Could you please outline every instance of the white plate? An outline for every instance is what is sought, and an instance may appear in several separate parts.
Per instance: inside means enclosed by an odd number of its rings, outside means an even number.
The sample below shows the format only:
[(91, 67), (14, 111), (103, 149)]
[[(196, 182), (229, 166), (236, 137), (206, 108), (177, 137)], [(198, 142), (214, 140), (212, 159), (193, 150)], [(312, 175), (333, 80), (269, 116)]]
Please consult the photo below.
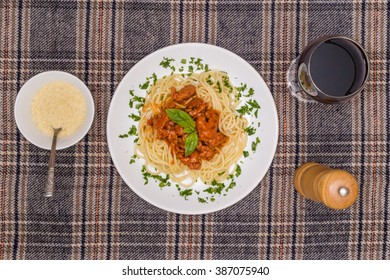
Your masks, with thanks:
[(33, 98), (38, 90), (47, 83), (53, 81), (62, 81), (67, 82), (78, 88), (85, 99), (87, 108), (85, 120), (78, 130), (71, 135), (64, 137), (59, 137), (57, 141), (56, 148), (57, 150), (66, 148), (75, 144), (83, 138), (90, 128), (94, 117), (94, 103), (90, 91), (84, 83), (76, 77), (68, 73), (59, 71), (49, 71), (38, 74), (27, 81), (20, 90), (17, 96), (14, 110), (16, 123), (20, 131), (30, 142), (39, 147), (50, 150), (51, 149), (52, 137), (45, 134), (39, 130), (33, 121), (31, 106)]
[[(222, 48), (211, 45), (195, 43), (187, 43), (170, 46), (159, 50), (147, 56), (138, 62), (125, 76), (116, 90), (112, 99), (108, 115), (107, 132), (109, 149), (114, 163), (119, 173), (128, 186), (143, 199), (160, 208), (172, 212), (184, 214), (203, 214), (220, 210), (234, 204), (249, 194), (259, 183), (266, 173), (273, 159), (277, 145), (278, 133), (278, 118), (275, 103), (267, 86), (257, 71), (247, 62), (235, 54)], [(193, 194), (186, 200), (180, 196), (178, 190), (174, 185), (160, 189), (157, 182), (149, 178), (149, 183), (145, 185), (141, 170), (144, 160), (138, 159), (134, 164), (129, 164), (134, 148), (133, 138), (119, 138), (120, 134), (126, 133), (133, 124), (137, 126), (139, 125), (127, 116), (138, 111), (129, 108), (130, 97), (129, 90), (134, 90), (135, 95), (144, 96), (146, 92), (138, 87), (145, 82), (145, 78), (154, 73), (160, 78), (165, 75), (169, 75), (172, 71), (159, 66), (164, 57), (173, 58), (179, 66), (182, 58), (187, 60), (191, 57), (200, 58), (212, 69), (226, 71), (235, 86), (239, 86), (242, 81), (255, 90), (255, 94), (252, 98), (257, 100), (261, 107), (257, 118), (249, 120), (262, 123), (254, 135), (250, 136), (246, 150), (251, 150), (251, 142), (258, 137), (262, 139), (255, 154), (251, 152), (249, 157), (242, 159), (242, 174), (236, 178), (236, 186), (224, 195), (216, 196), (214, 202), (202, 203), (198, 202), (198, 197), (204, 198), (203, 191), (207, 187), (201, 184), (195, 185), (193, 189), (199, 191), (200, 195)]]

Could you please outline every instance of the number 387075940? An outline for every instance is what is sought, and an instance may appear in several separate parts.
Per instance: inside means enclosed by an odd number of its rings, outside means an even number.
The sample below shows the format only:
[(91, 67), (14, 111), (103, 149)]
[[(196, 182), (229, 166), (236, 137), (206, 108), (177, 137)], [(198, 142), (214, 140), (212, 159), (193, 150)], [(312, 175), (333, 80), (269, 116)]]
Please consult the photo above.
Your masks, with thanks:
[(220, 275), (266, 275), (265, 276), (269, 274), (269, 268), (267, 267), (216, 267), (215, 275)]

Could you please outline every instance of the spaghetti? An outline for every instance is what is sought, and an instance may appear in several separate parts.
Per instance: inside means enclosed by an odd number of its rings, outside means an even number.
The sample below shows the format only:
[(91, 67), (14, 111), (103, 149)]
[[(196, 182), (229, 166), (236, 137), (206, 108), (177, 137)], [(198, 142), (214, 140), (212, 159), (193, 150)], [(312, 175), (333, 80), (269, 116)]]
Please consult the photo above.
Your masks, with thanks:
[[(152, 174), (167, 173), (172, 181), (184, 187), (190, 187), (199, 179), (206, 184), (224, 181), (235, 172), (238, 161), (242, 156), (248, 140), (248, 136), (245, 130), (248, 125), (248, 121), (235, 112), (240, 102), (237, 90), (231, 83), (226, 73), (215, 70), (199, 73), (193, 73), (189, 76), (178, 74), (174, 74), (157, 80), (153, 86), (148, 91), (142, 111), (138, 131), (139, 138), (135, 150), (136, 155), (145, 159), (145, 169)], [(184, 147), (179, 147), (174, 151), (172, 143), (158, 134), (158, 129), (156, 129), (157, 119), (164, 117), (166, 108), (181, 108), (189, 113), (194, 118), (196, 125), (196, 131), (199, 136), (199, 143), (192, 155), (184, 155)], [(217, 117), (217, 125), (211, 139), (207, 139), (206, 132), (201, 130), (202, 121)], [(206, 148), (209, 153), (201, 157), (201, 161), (194, 164), (189, 163), (195, 154), (200, 155), (205, 149), (202, 148), (208, 143), (211, 145)], [(196, 101), (203, 102), (203, 110), (197, 113), (190, 110), (188, 106)], [(181, 100), (180, 90), (186, 90), (194, 87), (195, 93), (188, 93), (185, 100)], [(170, 121), (170, 125), (182, 135), (183, 131)], [(187, 138), (188, 134), (184, 133), (182, 140)]]

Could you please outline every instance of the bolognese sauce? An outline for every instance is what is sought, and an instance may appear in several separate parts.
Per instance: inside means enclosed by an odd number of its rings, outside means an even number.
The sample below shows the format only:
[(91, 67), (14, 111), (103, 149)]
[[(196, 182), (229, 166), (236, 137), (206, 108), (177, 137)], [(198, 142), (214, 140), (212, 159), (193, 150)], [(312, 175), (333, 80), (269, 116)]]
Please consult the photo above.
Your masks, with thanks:
[[(196, 87), (193, 85), (187, 85), (178, 91), (172, 86), (170, 95), (163, 103), (160, 109), (160, 112), (152, 116), (146, 123), (154, 128), (158, 140), (164, 140), (170, 148), (171, 152), (175, 154), (180, 161), (191, 169), (198, 170), (201, 168), (202, 160), (210, 161), (215, 156), (228, 141), (229, 137), (220, 132), (218, 127), (220, 114), (217, 110), (213, 109), (210, 104), (206, 102), (196, 94)], [(185, 140), (187, 136), (182, 127), (170, 120), (165, 110), (167, 109), (179, 109), (188, 113), (195, 122), (198, 139), (198, 144), (194, 152), (185, 157)]]

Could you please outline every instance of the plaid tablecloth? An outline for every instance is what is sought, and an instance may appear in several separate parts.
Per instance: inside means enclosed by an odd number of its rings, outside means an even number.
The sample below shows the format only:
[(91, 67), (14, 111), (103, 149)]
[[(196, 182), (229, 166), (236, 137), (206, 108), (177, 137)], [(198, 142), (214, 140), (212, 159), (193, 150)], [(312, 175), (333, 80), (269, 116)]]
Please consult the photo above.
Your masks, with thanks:
[[(390, 5), (385, 1), (252, 1), (178, 0), (174, 1), (66, 0), (0, 0), (0, 90), (2, 101), (0, 110), (0, 259), (390, 259), (390, 241), (389, 193), (390, 128), (389, 65)], [(127, 71), (144, 56), (162, 47), (182, 42), (203, 42), (220, 46), (236, 53), (248, 61), (265, 79), (276, 101), (280, 124), (279, 144), (272, 166), (264, 179), (248, 197), (227, 209), (208, 215), (178, 215), (161, 210), (142, 200), (125, 185), (111, 161), (106, 138), (106, 123), (109, 104), (116, 87)], [(34, 75), (47, 70), (62, 70), (76, 75), (90, 87), (96, 106), (96, 114), (91, 130), (80, 143), (57, 154), (56, 195), (50, 200), (43, 199), (42, 192), (46, 175), (49, 152), (31, 145), (17, 129), (13, 111), (16, 96), (22, 85)], [(333, 105), (300, 102), (287, 91), (285, 78), (288, 66), (310, 40), (324, 34), (341, 34), (352, 38), (363, 44), (371, 60), (370, 80), (361, 96), (345, 104)], [(292, 177), (295, 169), (306, 161), (313, 161), (349, 171), (357, 177), (361, 189), (357, 202), (347, 210), (337, 211), (303, 198), (293, 188)]]

